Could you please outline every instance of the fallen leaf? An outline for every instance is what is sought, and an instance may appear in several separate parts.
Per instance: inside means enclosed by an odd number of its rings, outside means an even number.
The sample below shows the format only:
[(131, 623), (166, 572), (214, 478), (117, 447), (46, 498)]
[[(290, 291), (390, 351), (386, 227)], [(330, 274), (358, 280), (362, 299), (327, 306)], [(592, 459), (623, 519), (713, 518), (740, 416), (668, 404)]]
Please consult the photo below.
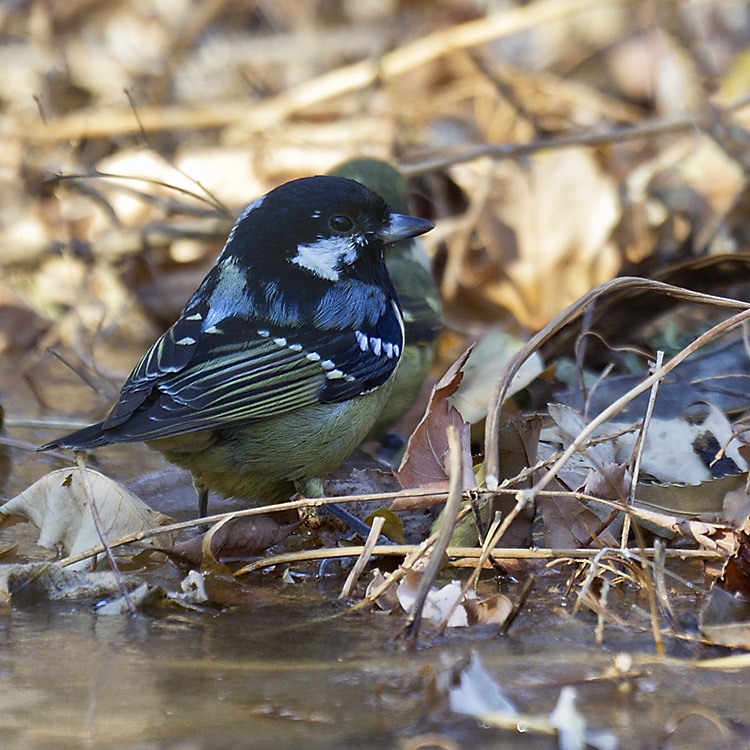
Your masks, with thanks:
[[(70, 556), (101, 544), (88, 503), (81, 475), (78, 469), (61, 469), (47, 474), (0, 508), (0, 527), (14, 521), (13, 516), (21, 516), (40, 529), (38, 545), (52, 550), (61, 543)], [(110, 541), (136, 532), (152, 530), (173, 521), (151, 509), (134, 495), (101, 473), (88, 468), (87, 472), (105, 535)], [(167, 546), (172, 540), (168, 537), (153, 537), (141, 543), (151, 546)], [(69, 567), (81, 570), (90, 564), (87, 559)]]
[(589, 546), (592, 542), (592, 534), (596, 534), (596, 538), (607, 546), (618, 546), (617, 541), (609, 530), (601, 529), (602, 519), (579, 500), (564, 494), (558, 495), (542, 495), (537, 498), (537, 508), (544, 521), (543, 528), (544, 546), (554, 549), (568, 549)]
[[(425, 414), (409, 439), (401, 465), (395, 475), (403, 488), (430, 487), (447, 488), (449, 481), (446, 465), (448, 446), (446, 430), (451, 425), (455, 426), (461, 438), (464, 469), (464, 483), (466, 487), (474, 487), (474, 479), (470, 448), (470, 427), (455, 407), (450, 405), (449, 399), (456, 391), (463, 377), (462, 370), (473, 348), (469, 347), (453, 364), (433, 388)], [(394, 503), (390, 510), (407, 509)]]
[(473, 622), (480, 625), (504, 625), (513, 611), (513, 604), (509, 598), (502, 594), (496, 594), (483, 600), (467, 597), (463, 604)]
[[(374, 600), (375, 605), (382, 611), (390, 613), (400, 605), (394, 587), (390, 587)], [(369, 600), (373, 592), (385, 583), (385, 577), (379, 568), (373, 568), (371, 575), (371, 579), (366, 589), (365, 598)]]
[(638, 483), (635, 506), (640, 508), (656, 510), (668, 514), (720, 518), (728, 522), (743, 520), (744, 515), (736, 516), (747, 503), (747, 496), (744, 492), (747, 477), (747, 473), (706, 480), (697, 484), (678, 484)]
[(496, 161), (488, 158), (451, 166), (450, 174), (469, 196), (487, 195), (475, 227), (480, 243), (493, 265), (488, 267), (479, 291), (502, 308), (509, 310), (520, 323), (530, 328), (540, 327), (592, 287), (615, 276), (621, 265), (621, 259), (611, 236), (621, 216), (621, 202), (616, 181), (604, 172), (596, 156), (589, 149), (573, 148), (537, 154), (522, 160)]
[[(222, 563), (233, 562), (244, 562), (259, 555), (269, 548), (281, 542), (298, 528), (300, 521), (296, 509), (272, 514), (262, 514), (231, 519), (216, 530), (211, 540), (210, 551), (214, 558)], [(200, 567), (204, 562), (203, 545), (207, 534), (200, 534), (188, 540), (160, 549), (176, 561), (195, 567)]]
[[(490, 331), (481, 338), (475, 346), (463, 367), (463, 377), (456, 392), (450, 399), (450, 403), (458, 409), (465, 420), (472, 424), (480, 421), (486, 417), (489, 402), (496, 386), (499, 375), (509, 360), (526, 343), (522, 339), (504, 331), (498, 329)], [(526, 387), (543, 371), (543, 363), (539, 352), (535, 352), (526, 359), (512, 380), (507, 393), (509, 397)]]
[(517, 713), (517, 709), (503, 694), (496, 682), (485, 669), (478, 654), (474, 652), (469, 663), (458, 676), (457, 683), (449, 689), (448, 694), (450, 710), (456, 713), (479, 717), (489, 714), (502, 713), (513, 715)]
[[(734, 437), (732, 426), (724, 414), (712, 404), (703, 403), (695, 406), (686, 418), (652, 419), (647, 432), (640, 470), (661, 483), (678, 483), (695, 485), (705, 481), (747, 471), (748, 465), (738, 450), (742, 444)], [(636, 436), (629, 432), (617, 438), (616, 460), (620, 462), (630, 461)], [(611, 422), (607, 429), (613, 432), (628, 426), (623, 423)], [(717, 461), (717, 453), (725, 445), (723, 456)], [(700, 405), (703, 413), (694, 415)]]
[(702, 634), (713, 643), (731, 647), (750, 648), (750, 535), (743, 531), (735, 531), (737, 548), (726, 562), (720, 576), (715, 581), (700, 615), (700, 626)]
[[(426, 597), (422, 612), (422, 619), (438, 627), (450, 613), (447, 623), (447, 628), (468, 627), (478, 625), (503, 625), (513, 610), (512, 601), (502, 594), (496, 594), (484, 600), (480, 600), (475, 590), (470, 590), (462, 597), (462, 585), (457, 579), (441, 587), (433, 586)], [(412, 613), (416, 600), (416, 596), (422, 577), (422, 571), (412, 570), (402, 579), (396, 590), (396, 597), (403, 610), (408, 614)]]
[(364, 521), (368, 526), (372, 526), (375, 517), (381, 517), (385, 520), (382, 528), (381, 533), (393, 542), (400, 544), (405, 544), (404, 529), (404, 524), (403, 519), (392, 511), (384, 508), (380, 508), (367, 516)]
[(583, 493), (608, 500), (618, 500), (623, 503), (627, 501), (632, 483), (632, 478), (629, 468), (626, 464), (611, 463), (596, 469), (590, 469), (582, 488)]

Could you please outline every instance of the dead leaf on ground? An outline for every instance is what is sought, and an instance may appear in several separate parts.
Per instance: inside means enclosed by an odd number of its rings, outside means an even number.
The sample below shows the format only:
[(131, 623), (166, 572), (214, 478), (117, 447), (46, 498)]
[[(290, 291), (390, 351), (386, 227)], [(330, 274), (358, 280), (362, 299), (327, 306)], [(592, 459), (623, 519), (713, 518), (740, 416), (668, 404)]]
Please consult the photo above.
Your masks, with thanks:
[[(282, 541), (297, 529), (300, 523), (296, 509), (277, 513), (246, 516), (232, 519), (216, 530), (211, 540), (210, 551), (214, 558), (222, 563), (235, 562), (244, 562), (261, 554), (266, 550)], [(195, 567), (201, 567), (204, 561), (203, 547), (206, 534), (200, 534), (188, 540), (177, 543), (161, 550), (177, 562)]]
[[(469, 426), (455, 407), (450, 405), (449, 399), (456, 391), (463, 376), (462, 369), (472, 350), (471, 346), (454, 363), (433, 388), (425, 415), (409, 439), (402, 463), (395, 475), (403, 488), (408, 489), (420, 487), (447, 488), (449, 481), (446, 462), (448, 451), (447, 428), (453, 424), (461, 435), (464, 481), (465, 488), (475, 486), (471, 456)], [(391, 510), (409, 510), (408, 498), (393, 503)]]
[[(441, 587), (433, 586), (429, 591), (422, 610), (422, 619), (436, 626), (440, 625), (450, 612), (447, 627), (451, 628), (481, 625), (503, 625), (513, 611), (513, 605), (509, 598), (501, 593), (481, 600), (475, 590), (469, 590), (463, 598), (461, 594), (462, 586), (458, 580), (454, 580)], [(422, 571), (410, 571), (402, 580), (396, 590), (397, 599), (403, 610), (408, 614), (412, 612), (416, 601), (416, 595), (422, 576)]]
[(618, 542), (609, 530), (601, 528), (603, 520), (579, 500), (564, 494), (558, 495), (543, 495), (537, 498), (537, 508), (544, 521), (543, 532), (545, 546), (554, 549), (567, 549), (591, 546), (593, 535), (606, 546), (618, 546)]
[[(501, 372), (507, 363), (526, 342), (519, 337), (502, 330), (496, 329), (488, 332), (476, 344), (462, 369), (463, 377), (450, 401), (459, 411), (466, 421), (472, 424), (479, 422), (486, 417), (489, 402)], [(544, 369), (542, 358), (537, 351), (525, 360), (511, 382), (507, 394), (508, 398), (530, 384)]]
[(750, 535), (743, 531), (736, 531), (737, 547), (735, 552), (726, 562), (721, 574), (714, 583), (700, 615), (700, 625), (702, 634), (714, 643), (731, 647), (750, 648)]
[[(585, 148), (572, 148), (555, 152), (545, 152), (520, 161), (480, 159), (451, 167), (450, 174), (467, 194), (473, 196), (486, 192), (488, 179), (492, 184), (475, 228), (489, 258), (484, 274), (474, 271), (475, 278), (488, 280), (480, 283), (481, 292), (500, 306), (509, 310), (519, 322), (531, 328), (539, 327), (594, 286), (615, 276), (621, 265), (621, 260), (611, 236), (621, 214), (621, 202), (616, 181), (603, 171), (595, 155)], [(464, 278), (468, 286), (477, 286), (474, 279)]]
[[(52, 550), (60, 543), (71, 556), (101, 544), (95, 525), (79, 469), (61, 469), (47, 474), (0, 508), (0, 526), (14, 522), (13, 516), (20, 517), (29, 521), (40, 529), (38, 545)], [(87, 472), (104, 531), (109, 541), (137, 532), (152, 530), (172, 522), (169, 518), (149, 508), (140, 499), (112, 480), (98, 472), (88, 468)], [(172, 540), (163, 536), (143, 541), (150, 546), (164, 546)], [(80, 569), (88, 566), (90, 561), (85, 560), (71, 566)]]
[[(499, 446), (500, 481), (511, 480), (536, 463), (537, 451), (542, 421), (541, 415), (534, 415), (527, 417), (517, 414), (500, 427), (498, 440)], [(478, 513), (482, 528), (477, 528), (476, 514), (472, 513), (456, 523), (448, 546), (461, 547), (478, 546), (496, 512), (506, 515), (512, 511), (516, 504), (515, 498), (507, 495), (480, 497), (473, 502)], [(515, 518), (500, 541), (500, 546), (517, 548), (529, 546), (531, 541), (532, 525), (535, 513), (535, 503), (529, 503)], [(521, 480), (512, 481), (509, 486), (521, 488), (531, 487), (531, 476)], [(442, 520), (442, 514), (432, 526), (431, 532), (437, 531)]]

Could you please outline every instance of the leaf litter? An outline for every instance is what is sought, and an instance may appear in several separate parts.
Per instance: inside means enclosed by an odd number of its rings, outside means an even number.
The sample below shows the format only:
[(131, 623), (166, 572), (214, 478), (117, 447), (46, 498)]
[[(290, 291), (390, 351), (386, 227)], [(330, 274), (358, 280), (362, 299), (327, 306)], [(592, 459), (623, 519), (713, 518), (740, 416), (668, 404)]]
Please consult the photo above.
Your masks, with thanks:
[[(747, 319), (746, 149), (747, 107), (735, 99), (745, 44), (714, 2), (663, 19), (634, 18), (616, 1), (592, 13), (591, 3), (535, 3), (492, 13), (448, 3), (429, 17), (407, 2), (378, 11), (353, 2), (319, 18), (288, 5), (242, 11), (222, 6), (181, 26), (166, 3), (149, 13), (129, 2), (95, 13), (34, 3), (31, 27), (11, 8), (0, 19), (13, 48), (0, 123), (6, 135), (0, 230), (0, 344), (6, 445), (0, 446), (5, 521), (0, 536), (5, 605), (18, 608), (33, 584), (50, 599), (101, 602), (99, 614), (171, 610), (175, 602), (200, 612), (254, 605), (273, 582), (297, 590), (324, 558), (360, 559), (343, 600), (362, 610), (391, 612), (392, 631), (419, 618), (408, 643), (435, 647), (460, 640), (451, 625), (476, 630), (475, 639), (530, 631), (517, 612), (545, 601), (544, 587), (562, 579), (563, 605), (573, 602), (574, 616), (551, 611), (543, 627), (586, 628), (594, 645), (625, 633), (651, 635), (631, 650), (677, 651), (687, 643), (747, 648), (747, 453), (739, 438), (746, 408), (747, 340), (738, 330)], [(286, 178), (325, 172), (337, 162), (365, 152), (401, 163), (418, 212), (438, 222), (426, 239), (448, 320), (420, 407), (399, 426), (409, 440), (395, 493), (388, 469), (359, 452), (328, 483), (371, 522), (389, 507), (397, 545), (361, 547), (319, 513), (325, 502), (304, 499), (266, 514), (219, 513), (208, 532), (195, 534), (200, 521), (171, 523), (150, 505), (186, 519), (192, 500), (184, 478), (149, 484), (146, 464), (129, 467), (103, 450), (87, 470), (101, 527), (125, 580), (116, 585), (76, 469), (49, 470), (54, 457), (30, 458), (21, 445), (42, 443), (58, 418), (79, 422), (97, 419), (142, 351), (170, 322), (206, 272), (240, 206)], [(594, 743), (567, 687), (560, 686), (557, 709), (533, 712), (565, 748)], [(39, 545), (60, 558), (40, 561), (9, 536), (19, 517), (36, 525)], [(476, 665), (468, 669), (475, 693), (493, 693)], [(680, 41), (684, 57), (653, 42), (663, 34)], [(702, 51), (720, 42), (721, 54), (710, 65)], [(452, 456), (446, 426), (460, 433)], [(667, 363), (646, 374), (661, 349)], [(654, 412), (646, 418), (646, 400), (655, 393)], [(452, 496), (451, 512), (434, 512)], [(123, 43), (108, 50), (109, 32)], [(365, 587), (368, 566), (379, 571)], [(465, 712), (480, 719), (487, 706)]]

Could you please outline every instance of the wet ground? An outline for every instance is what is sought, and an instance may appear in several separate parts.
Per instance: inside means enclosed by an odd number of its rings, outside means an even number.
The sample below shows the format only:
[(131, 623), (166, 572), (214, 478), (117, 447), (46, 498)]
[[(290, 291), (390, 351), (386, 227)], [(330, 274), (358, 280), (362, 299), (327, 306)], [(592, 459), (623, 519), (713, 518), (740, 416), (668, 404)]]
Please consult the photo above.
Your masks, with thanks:
[[(92, 605), (52, 604), (17, 592), (12, 606), (0, 612), (0, 703), (2, 748), (192, 749), (233, 748), (274, 749), (425, 748), (553, 748), (554, 739), (529, 732), (494, 729), (448, 711), (444, 692), (435, 689), (448, 668), (476, 651), (509, 700), (523, 713), (545, 715), (553, 709), (564, 684), (577, 689), (580, 709), (590, 726), (613, 731), (623, 748), (731, 748), (750, 746), (749, 670), (696, 668), (696, 660), (725, 655), (723, 650), (667, 640), (667, 659), (655, 658), (644, 596), (623, 585), (611, 594), (612, 608), (635, 628), (607, 624), (602, 645), (595, 645), (595, 619), (587, 610), (571, 617), (573, 596), (566, 593), (568, 568), (547, 571), (537, 567), (538, 580), (506, 635), (485, 629), (457, 630), (437, 640), (426, 630), (415, 652), (392, 642), (403, 622), (401, 616), (349, 612), (336, 599), (344, 578), (340, 572), (320, 582), (307, 571), (292, 583), (281, 583), (279, 570), (249, 578), (247, 605), (197, 612), (161, 606), (134, 616), (97, 616)], [(164, 473), (159, 456), (138, 445), (101, 450), (98, 468), (142, 490), (139, 494), (178, 518), (192, 514), (193, 494), (187, 478)], [(1, 491), (8, 498), (61, 463), (54, 458), (16, 449)], [(39, 406), (9, 369), (3, 369), (2, 397), (10, 419), (38, 414)], [(699, 606), (697, 593), (676, 585), (672, 595), (688, 626)], [(51, 437), (49, 430), (10, 428), (11, 437), (37, 444)], [(624, 651), (633, 657), (626, 676), (612, 677), (613, 658)], [(700, 564), (684, 564), (678, 572), (703, 588)], [(520, 583), (503, 583), (511, 598), (520, 590)]]
[[(550, 737), (483, 727), (477, 720), (452, 714), (434, 696), (434, 678), (446, 665), (476, 650), (509, 699), (525, 713), (547, 713), (554, 707), (562, 684), (577, 686), (580, 708), (591, 726), (613, 730), (626, 748), (678, 747), (682, 748), (741, 747), (736, 736), (724, 741), (712, 720), (744, 722), (748, 713), (748, 671), (695, 670), (690, 662), (696, 650), (672, 645), (673, 659), (653, 661), (649, 636), (610, 628), (601, 647), (593, 645), (593, 621), (585, 615), (572, 620), (552, 605), (563, 603), (560, 595), (542, 589), (505, 636), (465, 631), (407, 653), (389, 642), (400, 626), (398, 618), (373, 614), (340, 615), (334, 592), (311, 581), (285, 586), (267, 580), (258, 587), (257, 601), (241, 607), (206, 613), (154, 612), (136, 616), (98, 617), (85, 607), (19, 604), (0, 618), (0, 689), (4, 748), (288, 748), (552, 748)], [(624, 649), (634, 655), (633, 679), (605, 679), (615, 653)], [(673, 737), (666, 732), (683, 714)]]

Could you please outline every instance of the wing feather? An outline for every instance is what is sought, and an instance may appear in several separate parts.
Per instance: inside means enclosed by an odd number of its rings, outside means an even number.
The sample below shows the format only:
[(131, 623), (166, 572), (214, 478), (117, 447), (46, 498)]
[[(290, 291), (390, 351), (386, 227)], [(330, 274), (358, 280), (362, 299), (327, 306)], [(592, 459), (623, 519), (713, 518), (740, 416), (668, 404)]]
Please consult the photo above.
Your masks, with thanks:
[[(251, 322), (235, 316), (227, 318), (212, 327), (212, 333), (200, 332), (200, 319), (195, 316), (192, 327), (186, 328), (184, 315), (175, 326), (164, 334), (144, 356), (123, 387), (120, 400), (102, 426), (105, 435), (112, 442), (156, 439), (199, 430), (222, 428), (234, 424), (267, 418), (317, 403), (341, 401), (364, 393), (386, 381), (398, 365), (398, 352), (387, 356), (381, 344), (379, 352), (360, 350), (354, 331), (283, 328), (259, 331)], [(382, 331), (374, 328), (366, 334), (372, 339), (398, 338), (398, 347), (403, 345), (400, 330), (395, 334), (391, 320)]]

